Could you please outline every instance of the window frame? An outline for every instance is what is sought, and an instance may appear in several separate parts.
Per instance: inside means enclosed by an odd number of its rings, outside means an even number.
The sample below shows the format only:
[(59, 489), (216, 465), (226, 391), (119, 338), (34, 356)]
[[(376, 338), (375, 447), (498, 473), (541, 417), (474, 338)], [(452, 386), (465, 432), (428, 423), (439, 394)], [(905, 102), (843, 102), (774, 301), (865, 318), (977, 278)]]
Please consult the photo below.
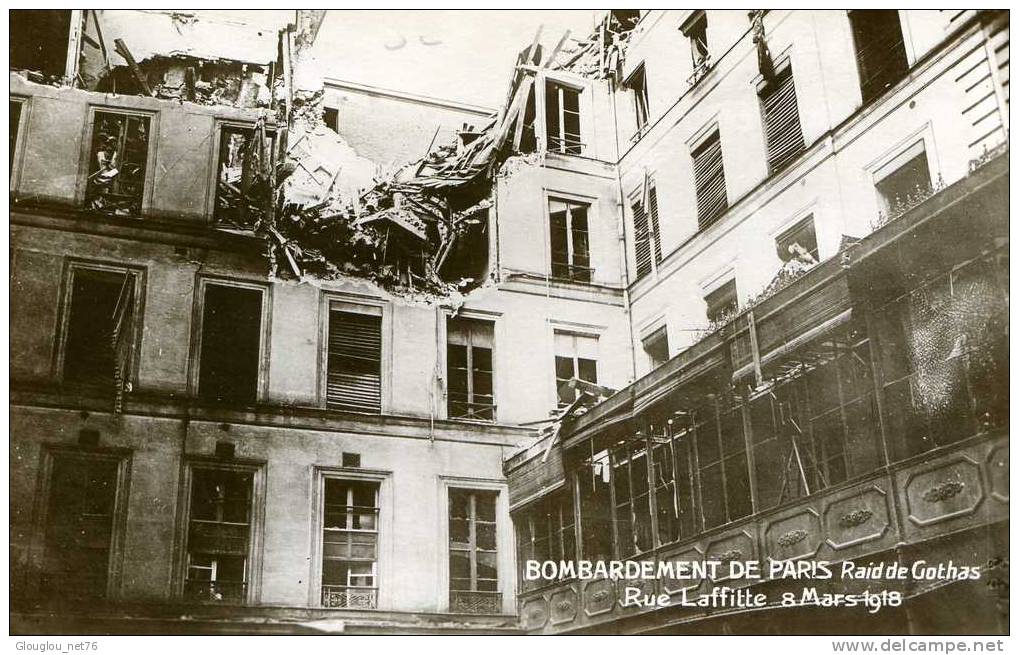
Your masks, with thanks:
[(890, 171), (886, 171), (891, 164), (902, 157), (919, 142), (922, 142), (923, 151), (927, 161), (928, 183), (932, 185), (943, 176), (938, 158), (932, 125), (929, 121), (918, 129), (899, 141), (865, 166), (864, 170), (873, 190), (875, 217), (880, 213), (887, 211), (884, 199), (877, 185), (899, 170), (910, 160), (901, 161), (899, 166)]
[(622, 85), (629, 90), (633, 97), (633, 106), (635, 121), (634, 135), (631, 140), (636, 141), (647, 132), (651, 124), (650, 104), (647, 79), (646, 62), (640, 62)]
[(375, 574), (376, 604), (370, 611), (391, 609), (393, 604), (392, 588), (383, 583), (393, 581), (392, 572), (393, 499), (392, 486), (392, 472), (387, 470), (315, 465), (312, 472), (312, 536), (309, 578), (313, 583), (309, 585), (308, 606), (315, 608), (324, 608), (322, 601), (322, 580), (325, 483), (327, 479), (374, 482), (378, 484), (377, 501), (378, 501)]
[[(660, 321), (653, 324), (641, 332), (640, 337), (641, 349), (644, 353), (647, 367), (649, 372), (655, 370), (666, 363), (671, 359), (668, 329), (667, 322)], [(666, 357), (664, 360), (656, 365), (648, 351), (648, 345), (656, 342), (664, 338)]]
[(191, 520), (191, 504), (195, 469), (216, 470), (250, 473), (252, 477), (248, 550), (245, 563), (246, 575), (243, 606), (256, 605), (260, 603), (265, 520), (266, 474), (267, 463), (263, 460), (236, 458), (222, 458), (198, 455), (185, 455), (183, 478), (179, 494), (179, 524), (177, 530), (175, 551), (177, 555), (173, 592), (176, 599), (181, 602), (199, 605), (210, 604), (197, 601), (189, 601), (184, 594), (189, 570), (189, 532)]
[(514, 614), (516, 605), (516, 592), (514, 583), (516, 576), (516, 568), (514, 558), (516, 533), (510, 520), (508, 490), (505, 480), (439, 475), (438, 480), (438, 543), (442, 544), (437, 581), (437, 589), (440, 611), (450, 613), (449, 528), (449, 489), (486, 492), (496, 492), (496, 507), (497, 589), (501, 596), (501, 614)]
[(567, 356), (558, 354), (557, 342), (559, 335), (572, 338), (574, 345), (571, 357), (573, 364), (574, 377), (579, 377), (579, 359), (589, 359), (580, 357), (576, 339), (588, 339), (593, 341), (595, 345), (596, 355), (595, 359), (588, 361), (593, 361), (595, 365), (595, 374), (596, 380), (593, 384), (602, 384), (599, 373), (600, 347), (600, 333), (582, 330), (571, 326), (552, 324), (552, 369), (551, 367), (553, 385), (552, 390), (553, 407), (559, 409), (566, 407), (569, 403), (561, 404), (559, 397), (559, 380), (556, 359)]
[(151, 209), (157, 156), (159, 145), (159, 120), (160, 112), (141, 110), (113, 105), (89, 104), (87, 108), (86, 129), (82, 142), (75, 196), (75, 205), (84, 209), (87, 198), (89, 177), (91, 165), (92, 146), (95, 134), (97, 113), (107, 113), (138, 117), (149, 118), (149, 128), (146, 158), (146, 170), (140, 202), (139, 216), (132, 216), (127, 218), (138, 218), (145, 217)]
[(31, 571), (27, 575), (27, 589), (40, 589), (42, 576), (45, 568), (46, 531), (48, 524), (48, 508), (52, 491), (52, 477), (55, 460), (60, 457), (75, 459), (99, 459), (117, 462), (118, 467), (111, 530), (107, 571), (107, 584), (102, 596), (106, 601), (118, 599), (121, 595), (121, 587), (125, 549), (128, 506), (131, 474), (132, 450), (125, 448), (97, 447), (57, 444), (42, 444), (34, 504), (34, 516), (30, 555)]
[[(690, 58), (692, 69), (695, 71), (706, 62), (710, 62), (710, 49), (708, 35), (708, 23), (706, 10), (703, 9), (693, 10), (680, 26), (680, 30), (687, 40), (690, 51)], [(699, 32), (703, 24), (703, 41), (701, 45), (703, 48), (702, 56), (698, 59), (695, 44), (696, 39), (690, 34), (695, 31)]]
[(792, 258), (786, 257), (784, 259), (781, 253), (780, 242), (798, 232), (804, 228), (809, 224), (814, 235), (814, 252), (809, 253), (814, 257), (817, 262), (821, 262), (820, 253), (820, 245), (817, 238), (817, 224), (815, 207), (812, 206), (810, 210), (798, 214), (796, 218), (782, 226), (778, 230), (774, 232), (773, 241), (776, 246), (776, 253), (781, 263), (785, 263)]
[[(860, 92), (861, 104), (865, 106), (879, 99), (909, 76), (910, 71), (915, 61), (911, 39), (908, 28), (908, 21), (904, 20), (905, 16), (901, 10), (896, 9), (874, 10), (895, 12), (898, 22), (899, 31), (902, 41), (901, 46), (903, 50), (904, 69), (902, 75), (898, 79), (886, 86), (876, 91), (868, 87), (876, 79), (872, 76), (869, 80), (864, 81), (860, 58), (860, 44), (857, 38), (857, 31), (851, 14), (862, 9), (847, 9), (845, 13), (850, 39), (853, 46), (853, 62), (857, 75), (857, 88)], [(887, 54), (887, 48), (883, 51)]]
[(141, 343), (144, 332), (144, 312), (146, 288), (147, 267), (128, 265), (117, 262), (71, 258), (66, 258), (63, 265), (60, 300), (58, 310), (57, 337), (54, 341), (54, 345), (51, 368), (53, 378), (61, 384), (65, 383), (66, 346), (69, 335), (73, 301), (74, 276), (79, 271), (92, 271), (130, 275), (134, 278), (133, 287), (133, 314), (130, 351), (131, 362), (128, 367), (128, 380), (138, 381), (139, 376)]
[[(218, 189), (220, 156), (224, 129), (247, 129), (253, 131), (258, 121), (251, 121), (224, 119), (215, 119), (210, 150), (210, 174), (206, 202), (206, 219), (209, 224), (214, 225), (220, 224), (216, 219), (216, 206), (219, 193)], [(271, 152), (274, 159), (278, 156), (279, 142), (276, 125), (266, 123), (266, 136), (272, 140)]]
[[(597, 270), (593, 263), (593, 233), (592, 226), (596, 199), (567, 193), (563, 193), (546, 189), (544, 196), (545, 230), (547, 249), (548, 278), (553, 281), (584, 285), (595, 284), (595, 275)], [(567, 277), (553, 275), (554, 264), (551, 239), (552, 229), (552, 210), (551, 205), (554, 201), (567, 206), (566, 223), (567, 255), (569, 261), (558, 263), (569, 268)], [(575, 256), (573, 231), (572, 227), (573, 219), (572, 206), (584, 206), (587, 210), (587, 253), (588, 267), (581, 267), (574, 263)], [(575, 267), (587, 271), (588, 280), (576, 279)]]
[(188, 392), (191, 397), (198, 398), (203, 335), (206, 288), (210, 285), (261, 291), (262, 297), (258, 372), (256, 379), (255, 405), (264, 401), (268, 395), (268, 380), (271, 349), (272, 301), (273, 284), (236, 278), (196, 273), (191, 332), (188, 373)]
[[(438, 316), (441, 326), (441, 345), (438, 354), (445, 375), (443, 389), (444, 402), (442, 408), (443, 416), (449, 420), (466, 421), (477, 421), (488, 424), (498, 422), (498, 407), (499, 393), (497, 356), (498, 358), (497, 329), (499, 314), (484, 313), (477, 311), (460, 310), (455, 317), (451, 311), (441, 311)], [(449, 322), (456, 319), (488, 324), (491, 331), (492, 349), (492, 403), (491, 407), (492, 419), (473, 417), (452, 417), (449, 412), (449, 347), (450, 343)], [(473, 369), (470, 368), (473, 346), (468, 346), (468, 365), (471, 372), (469, 376), (469, 398), (468, 403), (473, 403)]]
[[(739, 313), (739, 289), (735, 275), (730, 273), (721, 277), (709, 287), (702, 287), (703, 299), (705, 305), (706, 317), (709, 324), (717, 322), (726, 322)], [(711, 296), (723, 290), (730, 285), (733, 287), (733, 294), (734, 304), (733, 313), (727, 319), (725, 313), (715, 318), (711, 318), (711, 306), (708, 300)]]
[[(584, 142), (586, 124), (584, 119), (585, 87), (580, 84), (545, 75), (535, 78), (540, 82), (542, 105), (541, 119), (544, 123), (544, 151), (566, 156), (585, 156), (589, 144)], [(563, 93), (565, 89), (575, 92), (578, 98), (578, 142), (572, 143), (567, 141), (565, 133), (565, 113), (563, 99)], [(555, 135), (550, 134), (550, 127), (547, 120), (548, 112), (547, 106), (549, 84), (557, 88), (557, 99), (558, 107), (556, 131)], [(559, 146), (553, 146), (550, 136), (554, 136), (559, 142)], [(572, 148), (576, 148), (578, 152), (568, 152)]]
[(391, 411), (392, 401), (393, 321), (393, 313), (391, 304), (378, 298), (329, 290), (322, 290), (319, 296), (319, 311), (318, 324), (319, 344), (317, 361), (318, 369), (316, 395), (320, 409), (328, 409), (327, 385), (329, 349), (329, 328), (330, 314), (334, 304), (338, 304), (341, 310), (353, 313), (377, 314), (381, 316), (380, 389), (380, 415), (385, 415)]
[(17, 123), (17, 131), (14, 141), (13, 152), (9, 162), (9, 191), (13, 194), (19, 185), (21, 171), (24, 159), (25, 146), (32, 107), (31, 97), (16, 95), (11, 94), (9, 99), (10, 103), (19, 104), (20, 112)]

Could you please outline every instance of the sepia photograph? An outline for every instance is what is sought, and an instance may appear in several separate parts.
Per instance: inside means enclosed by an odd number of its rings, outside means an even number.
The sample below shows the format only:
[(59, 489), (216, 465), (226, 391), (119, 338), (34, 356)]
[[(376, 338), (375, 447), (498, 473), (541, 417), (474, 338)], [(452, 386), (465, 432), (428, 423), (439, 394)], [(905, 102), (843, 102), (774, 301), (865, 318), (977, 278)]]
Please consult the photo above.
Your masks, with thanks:
[[(172, 9), (11, 9), (9, 10), (9, 648), (78, 651), (68, 639), (134, 636), (133, 654), (157, 636), (427, 635), (432, 636), (664, 635), (698, 637), (782, 636), (780, 652), (898, 651), (1003, 652), (1009, 629), (1009, 9)], [(207, 640), (189, 649), (221, 653), (228, 641)]]

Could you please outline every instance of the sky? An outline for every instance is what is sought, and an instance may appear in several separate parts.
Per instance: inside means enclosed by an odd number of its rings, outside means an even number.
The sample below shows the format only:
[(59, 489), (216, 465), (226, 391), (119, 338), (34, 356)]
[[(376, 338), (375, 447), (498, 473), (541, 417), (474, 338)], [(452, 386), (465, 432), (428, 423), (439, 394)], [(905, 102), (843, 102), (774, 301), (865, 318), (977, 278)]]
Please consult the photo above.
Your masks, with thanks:
[(315, 46), (315, 52), (324, 73), (330, 78), (484, 106), (496, 109), (503, 103), (517, 54), (530, 44), (539, 25), (543, 26), (541, 41), (546, 49), (554, 47), (566, 29), (571, 29), (574, 37), (585, 38), (593, 30), (596, 11), (587, 10), (521, 10), (517, 11), (479, 10), (329, 10), (321, 27)]

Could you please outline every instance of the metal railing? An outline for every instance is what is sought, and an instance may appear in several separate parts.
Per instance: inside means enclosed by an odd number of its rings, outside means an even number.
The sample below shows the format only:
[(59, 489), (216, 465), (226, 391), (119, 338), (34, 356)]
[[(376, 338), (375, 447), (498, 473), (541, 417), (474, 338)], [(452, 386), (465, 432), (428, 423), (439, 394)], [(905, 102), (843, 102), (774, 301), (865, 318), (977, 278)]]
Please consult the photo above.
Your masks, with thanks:
[(502, 592), (472, 591), (466, 591), (458, 590), (450, 592), (450, 612), (465, 614), (501, 614), (502, 602)]
[(322, 607), (331, 608), (358, 609), (375, 609), (377, 605), (377, 587), (357, 587), (337, 585), (322, 585), (321, 596)]

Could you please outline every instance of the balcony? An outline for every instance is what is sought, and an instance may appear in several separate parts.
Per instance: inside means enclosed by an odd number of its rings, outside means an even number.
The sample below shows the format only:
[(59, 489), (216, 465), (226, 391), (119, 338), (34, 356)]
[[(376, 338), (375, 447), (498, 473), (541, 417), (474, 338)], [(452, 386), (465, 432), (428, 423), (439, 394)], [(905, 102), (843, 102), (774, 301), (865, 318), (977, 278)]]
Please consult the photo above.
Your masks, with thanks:
[(359, 587), (335, 585), (322, 585), (321, 598), (322, 606), (326, 608), (347, 609), (375, 609), (377, 605), (377, 597), (378, 589), (374, 587)]
[(461, 614), (470, 614), (489, 615), (502, 613), (502, 594), (498, 592), (476, 591), (450, 591), (450, 613)]

